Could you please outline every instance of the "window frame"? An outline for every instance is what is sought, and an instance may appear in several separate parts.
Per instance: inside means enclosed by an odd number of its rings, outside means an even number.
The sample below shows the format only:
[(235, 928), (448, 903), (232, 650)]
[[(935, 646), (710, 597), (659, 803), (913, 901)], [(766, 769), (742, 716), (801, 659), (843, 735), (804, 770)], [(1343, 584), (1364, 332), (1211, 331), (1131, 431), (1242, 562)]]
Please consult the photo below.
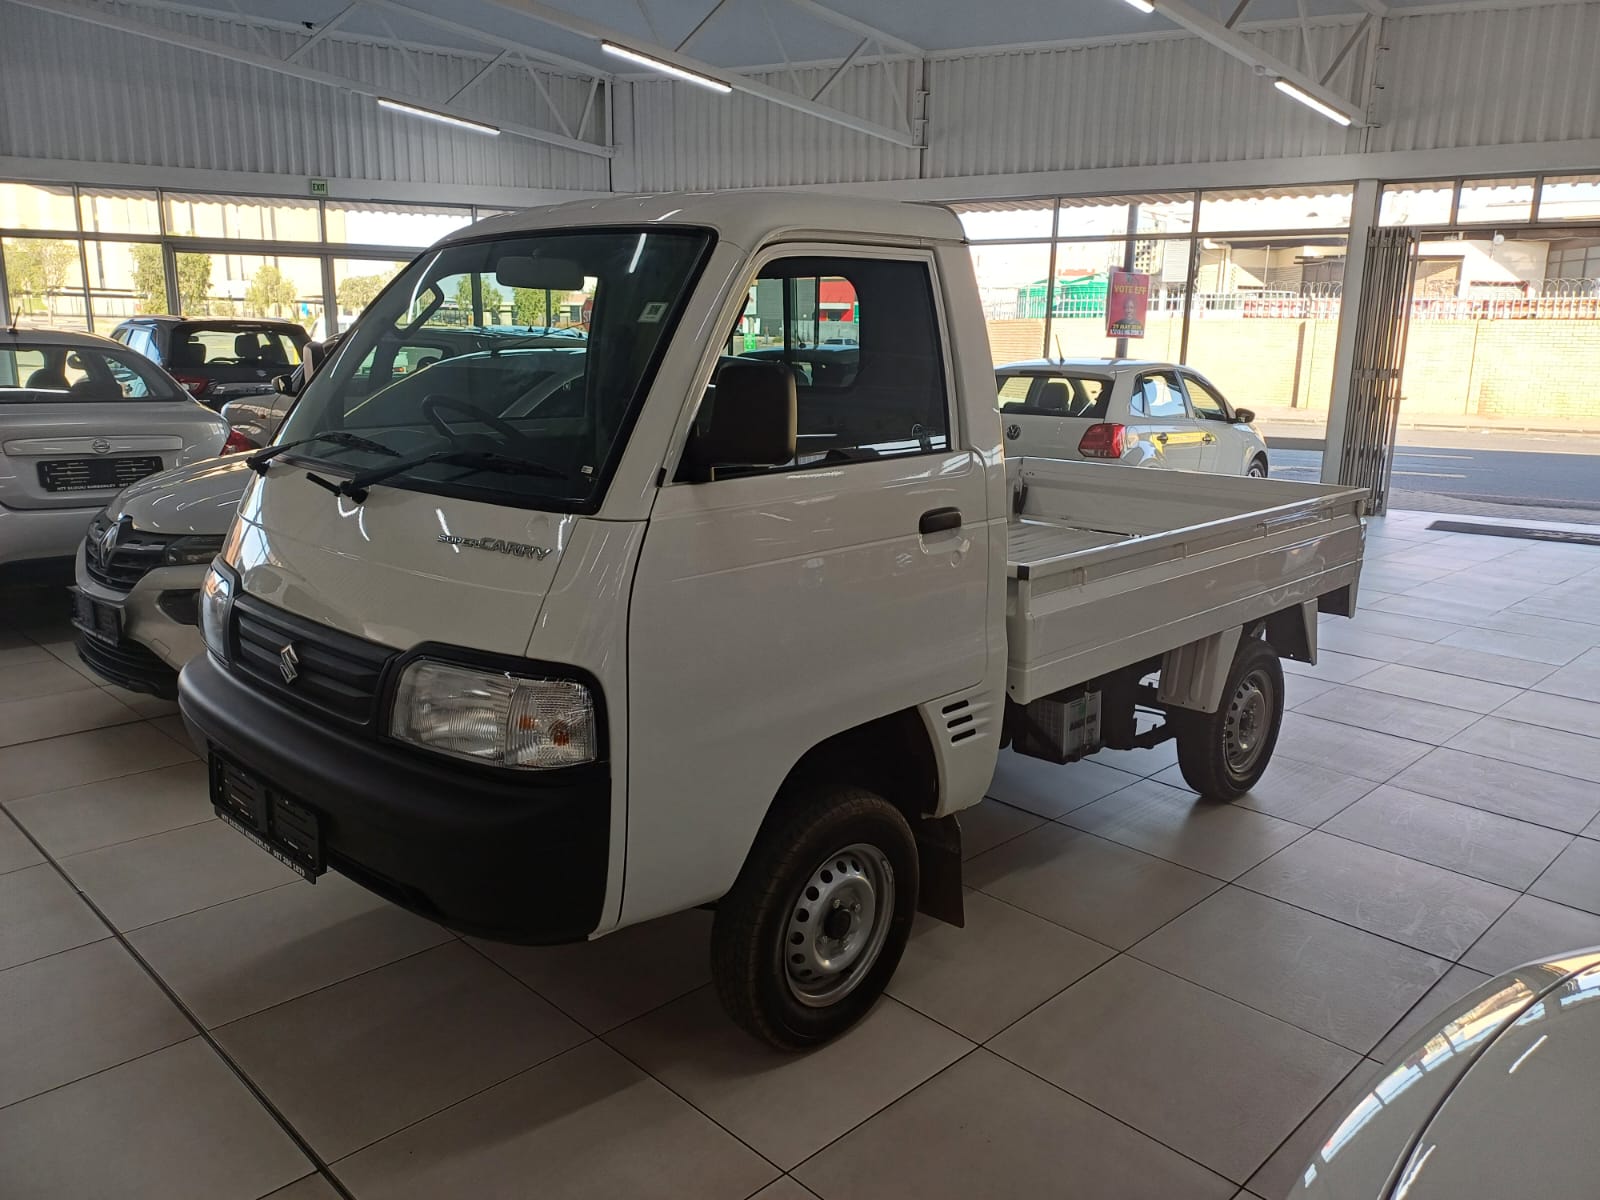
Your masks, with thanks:
[[(1143, 416), (1148, 422), (1196, 419), (1195, 418), (1182, 378), (1183, 370), (1181, 366), (1174, 364), (1170, 366), (1148, 368), (1139, 372), (1134, 378), (1133, 389), (1130, 399), (1130, 415)], [(1139, 414), (1132, 406), (1135, 399), (1143, 399), (1143, 385), (1146, 380), (1157, 376), (1168, 376), (1177, 384), (1175, 390), (1183, 406), (1184, 412), (1176, 416), (1161, 415), (1148, 411)]]
[[(1179, 373), (1187, 403), (1192, 419), (1222, 424), (1235, 424), (1234, 407), (1212, 382), (1197, 371), (1187, 367), (1181, 367)], [(1217, 401), (1221, 408), (1222, 417), (1212, 417), (1201, 412), (1190, 390), (1191, 385), (1197, 385)]]

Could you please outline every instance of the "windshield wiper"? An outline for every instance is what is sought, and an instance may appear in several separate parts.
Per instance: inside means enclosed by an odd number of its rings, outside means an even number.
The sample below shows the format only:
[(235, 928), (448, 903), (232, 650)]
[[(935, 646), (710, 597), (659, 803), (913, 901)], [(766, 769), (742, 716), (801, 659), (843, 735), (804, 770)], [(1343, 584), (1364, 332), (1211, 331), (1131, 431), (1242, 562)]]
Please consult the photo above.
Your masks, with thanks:
[(389, 456), (399, 456), (399, 451), (367, 438), (343, 431), (331, 431), (266, 448), (253, 454), (245, 460), (247, 466), (258, 474), (265, 475), (268, 463), (279, 454), (304, 445), (320, 441), (327, 441), (348, 449), (357, 449)]
[(557, 479), (567, 479), (566, 473), (535, 460), (515, 457), (492, 451), (478, 451), (458, 449), (440, 449), (361, 472), (337, 484), (308, 473), (308, 478), (336, 493), (350, 497), (358, 503), (365, 502), (369, 486), (418, 466), (436, 463), (507, 474), (518, 474)]

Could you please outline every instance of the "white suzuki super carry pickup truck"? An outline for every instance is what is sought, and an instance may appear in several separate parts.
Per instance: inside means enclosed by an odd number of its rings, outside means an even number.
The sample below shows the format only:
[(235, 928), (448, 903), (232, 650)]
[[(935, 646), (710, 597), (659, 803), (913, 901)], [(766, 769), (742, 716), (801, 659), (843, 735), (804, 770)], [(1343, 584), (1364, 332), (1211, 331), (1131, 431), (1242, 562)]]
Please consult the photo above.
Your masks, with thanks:
[[(534, 943), (586, 939), (691, 906), (716, 906), (711, 961), (724, 1006), (740, 1025), (776, 1046), (802, 1048), (838, 1034), (867, 1011), (895, 969), (917, 910), (961, 923), (960, 811), (982, 799), (1002, 747), (1057, 762), (1176, 738), (1184, 777), (1207, 797), (1239, 797), (1270, 761), (1284, 705), (1280, 657), (1314, 661), (1318, 612), (1351, 613), (1361, 564), (1363, 493), (1357, 489), (1004, 457), (987, 334), (961, 225), (944, 209), (847, 198), (754, 192), (609, 198), (498, 217), (451, 236), (417, 258), (362, 315), (263, 453), (201, 596), (206, 647), (181, 673), (181, 710), (209, 760), (216, 811), (309, 879), (331, 867), (411, 910), (484, 937)], [(539, 339), (484, 338), (425, 364), (418, 349), (464, 341), (451, 331), (502, 329), (508, 312), (537, 315)]]

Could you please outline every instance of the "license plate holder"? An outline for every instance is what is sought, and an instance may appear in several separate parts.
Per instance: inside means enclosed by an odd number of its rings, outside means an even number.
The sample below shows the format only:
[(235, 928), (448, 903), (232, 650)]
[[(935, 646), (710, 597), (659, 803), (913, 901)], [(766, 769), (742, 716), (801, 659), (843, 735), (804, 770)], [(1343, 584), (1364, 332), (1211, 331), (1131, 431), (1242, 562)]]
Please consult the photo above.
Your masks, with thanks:
[(73, 625), (87, 635), (113, 647), (121, 641), (121, 608), (94, 599), (82, 591), (74, 589)]
[(255, 773), (213, 752), (209, 762), (211, 797), (216, 815), (312, 884), (326, 869), (320, 816)]

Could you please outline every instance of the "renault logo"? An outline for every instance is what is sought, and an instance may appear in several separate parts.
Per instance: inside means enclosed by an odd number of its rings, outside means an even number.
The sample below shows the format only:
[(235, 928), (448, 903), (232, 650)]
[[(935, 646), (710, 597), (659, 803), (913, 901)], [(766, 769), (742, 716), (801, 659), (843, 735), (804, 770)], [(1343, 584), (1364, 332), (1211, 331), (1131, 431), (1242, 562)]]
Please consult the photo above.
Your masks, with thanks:
[(285, 683), (293, 683), (298, 675), (298, 655), (292, 643), (285, 645), (280, 651), (279, 658), (280, 672)]
[(112, 556), (115, 550), (122, 532), (123, 522), (120, 520), (111, 524), (100, 536), (100, 548), (104, 557), (108, 558)]

